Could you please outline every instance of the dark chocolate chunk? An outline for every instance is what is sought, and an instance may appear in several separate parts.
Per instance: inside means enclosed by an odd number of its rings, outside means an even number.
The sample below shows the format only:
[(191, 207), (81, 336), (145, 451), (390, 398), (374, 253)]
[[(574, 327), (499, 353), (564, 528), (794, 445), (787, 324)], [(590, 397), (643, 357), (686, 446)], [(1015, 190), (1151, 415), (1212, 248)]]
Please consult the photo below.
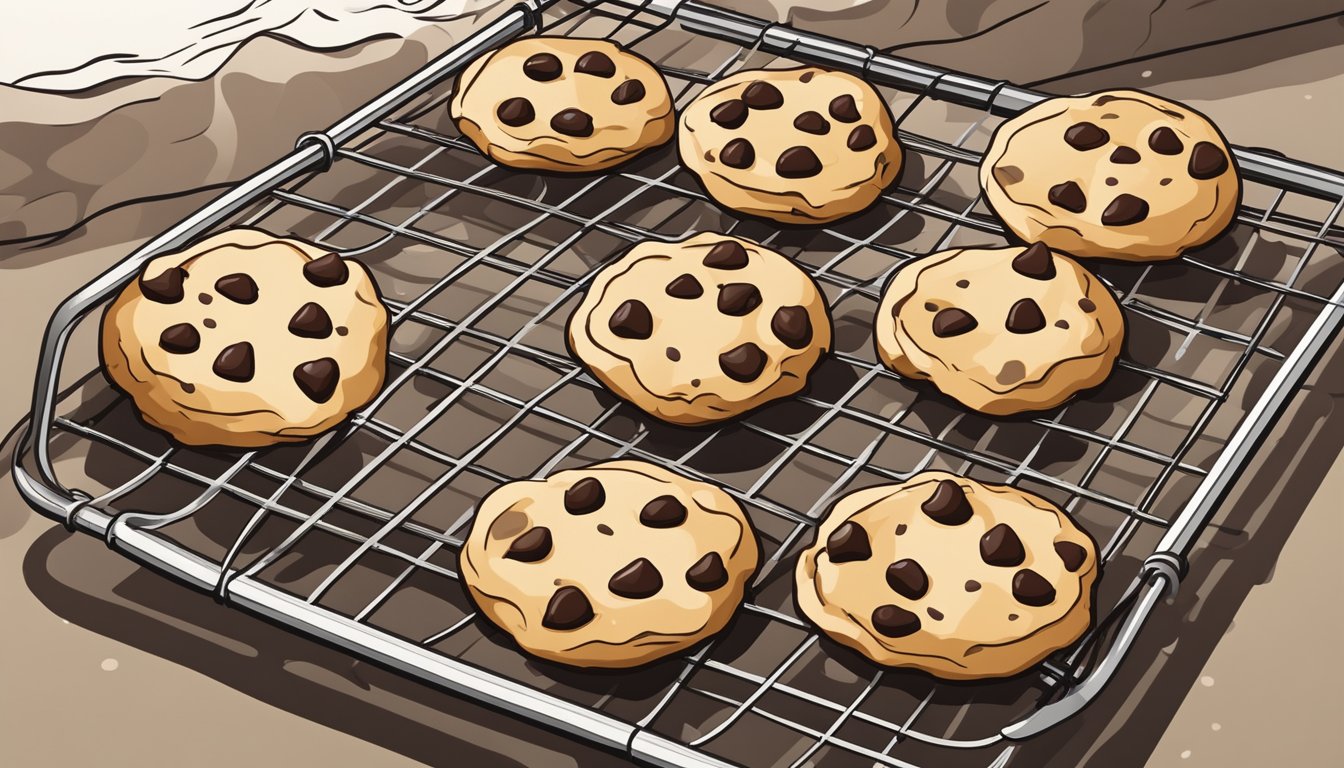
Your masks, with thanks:
[(699, 591), (706, 592), (714, 591), (727, 583), (728, 576), (721, 557), (718, 553), (711, 552), (701, 558), (687, 570), (685, 577), (688, 584), (693, 588)]
[(552, 117), (550, 124), (551, 128), (557, 132), (568, 136), (581, 137), (591, 136), (593, 132), (593, 121), (589, 114), (576, 108), (568, 108), (562, 110)]
[(670, 495), (664, 495), (656, 498), (644, 505), (640, 512), (639, 521), (647, 527), (656, 528), (671, 528), (681, 525), (687, 518), (687, 509), (679, 500)]
[(563, 70), (562, 65), (558, 57), (549, 53), (539, 53), (530, 57), (524, 62), (523, 71), (531, 79), (537, 81), (548, 81), (556, 79), (561, 75)]
[(624, 82), (613, 90), (611, 95), (611, 99), (614, 104), (621, 105), (634, 104), (644, 99), (646, 95), (646, 90), (641, 81), (632, 79)]
[(947, 308), (938, 312), (933, 318), (932, 327), (933, 333), (940, 338), (946, 338), (960, 335), (968, 332), (977, 327), (978, 323), (972, 315), (964, 310), (957, 308)]
[(1085, 194), (1076, 182), (1068, 181), (1051, 187), (1048, 193), (1048, 198), (1051, 203), (1070, 212), (1077, 213), (1083, 212), (1086, 208), (1087, 203)]
[(929, 616), (935, 620), (941, 620), (944, 618), (944, 614), (936, 609), (932, 607), (927, 607), (926, 610)]
[(571, 514), (579, 515), (592, 513), (602, 507), (605, 502), (605, 491), (600, 481), (595, 478), (589, 477), (578, 480), (564, 494), (564, 508)]
[(656, 567), (646, 558), (638, 558), (614, 574), (609, 581), (608, 588), (613, 594), (630, 599), (644, 599), (655, 595), (663, 586), (662, 578)]
[(1115, 198), (1102, 213), (1101, 220), (1102, 224), (1109, 226), (1121, 226), (1133, 224), (1143, 221), (1149, 213), (1149, 207), (1147, 202), (1141, 198), (1123, 192)]
[(176, 354), (185, 354), (194, 352), (200, 347), (200, 334), (190, 323), (180, 323), (168, 327), (161, 334), (159, 342), (160, 347), (166, 351)]
[(665, 291), (670, 297), (685, 299), (694, 299), (703, 295), (703, 288), (697, 279), (692, 275), (688, 273), (675, 278), (667, 285)]
[(895, 536), (903, 536), (907, 529), (907, 525), (903, 523), (896, 525), (895, 532)]
[(181, 301), (184, 295), (183, 283), (187, 275), (186, 271), (180, 267), (171, 267), (152, 279), (148, 279), (142, 274), (139, 280), (139, 285), (142, 295), (146, 298), (157, 303), (172, 304)]
[(800, 75), (799, 81), (803, 83), (808, 83), (814, 78), (815, 72), (811, 71), (807, 71)]
[(201, 293), (198, 295), (198, 299), (202, 304), (207, 305), (212, 304), (213, 298), (210, 294), (206, 293)]
[(1069, 572), (1077, 572), (1087, 558), (1086, 550), (1075, 542), (1061, 541), (1054, 544), (1054, 549)]
[(224, 348), (218, 355), (212, 366), (213, 371), (218, 377), (237, 382), (247, 382), (253, 378), (255, 363), (252, 345), (247, 342), (238, 342)]
[(624, 302), (614, 311), (609, 320), (608, 326), (612, 333), (619, 337), (629, 339), (648, 339), (652, 333), (652, 316), (646, 305), (639, 301), (631, 299)]
[(717, 269), (734, 270), (746, 267), (748, 263), (748, 254), (745, 248), (737, 241), (725, 240), (713, 246), (702, 262), (704, 266)]
[(1048, 605), (1054, 601), (1056, 593), (1052, 585), (1043, 577), (1031, 569), (1022, 569), (1015, 574), (1012, 581), (1012, 590), (1014, 598), (1022, 604), (1037, 607)]
[(1065, 141), (1073, 148), (1080, 151), (1085, 151), (1097, 148), (1107, 143), (1110, 137), (1107, 131), (1089, 122), (1079, 122), (1069, 127), (1064, 134)]
[(927, 593), (929, 582), (926, 572), (914, 559), (903, 559), (890, 565), (886, 572), (886, 579), (889, 585), (894, 591), (908, 599), (917, 600), (923, 597)]
[(755, 156), (754, 148), (750, 142), (743, 138), (735, 138), (726, 144), (720, 154), (720, 161), (730, 167), (738, 169), (745, 169), (750, 167), (754, 164)]
[(575, 72), (605, 78), (609, 78), (615, 75), (616, 67), (613, 61), (604, 53), (596, 51), (590, 51), (579, 58), (575, 65)]
[(761, 294), (756, 286), (748, 283), (728, 283), (720, 287), (717, 302), (717, 308), (721, 313), (731, 316), (743, 316), (751, 312), (761, 304), (762, 300)]
[(807, 309), (801, 306), (786, 306), (777, 310), (771, 319), (771, 330), (785, 345), (793, 349), (804, 349), (810, 342), (814, 334)]
[(871, 621), (875, 630), (885, 636), (893, 638), (905, 637), (919, 630), (921, 625), (919, 617), (913, 613), (896, 605), (886, 604), (875, 609), (871, 616)]
[(711, 120), (718, 125), (727, 129), (736, 129), (744, 123), (749, 113), (747, 106), (741, 99), (731, 99), (721, 103), (713, 108), (710, 113)]
[(530, 101), (521, 97), (512, 97), (500, 103), (497, 109), (497, 118), (505, 125), (512, 127), (517, 127), (525, 125), (535, 120), (535, 111)]
[(830, 129), (830, 123), (822, 115), (817, 112), (809, 110), (798, 115), (793, 122), (794, 127), (798, 130), (807, 133), (817, 135), (824, 135), (828, 133)]
[(344, 283), (348, 279), (349, 269), (344, 260), (334, 253), (328, 253), (322, 257), (308, 262), (303, 266), (303, 274), (310, 283), (318, 287), (333, 287)]
[(857, 523), (847, 520), (838, 527), (828, 536), (825, 549), (832, 563), (840, 563), (868, 560), (872, 555), (869, 537), (865, 529)]
[(930, 301), (931, 302), (925, 302), (924, 307), (926, 311), (934, 312), (938, 311), (938, 304)]
[(819, 158), (810, 148), (803, 146), (795, 146), (785, 149), (780, 155), (776, 164), (776, 173), (783, 178), (795, 179), (815, 176), (823, 169)]
[(1056, 321), (1054, 325), (1059, 328), (1063, 329), (1067, 329), (1070, 327), (1067, 321), (1063, 319)]
[(598, 524), (596, 528), (599, 533), (610, 536), (614, 535), (614, 531), (608, 526), (604, 524)]
[(1005, 322), (1005, 326), (1010, 332), (1019, 334), (1032, 333), (1040, 330), (1046, 327), (1046, 321), (1040, 308), (1034, 300), (1027, 298), (1018, 301), (1011, 307)]
[(293, 334), (301, 337), (321, 339), (330, 336), (332, 332), (332, 325), (329, 315), (320, 305), (314, 302), (308, 302), (301, 307), (292, 318), (287, 329)]
[(1129, 147), (1121, 146), (1114, 149), (1110, 156), (1110, 162), (1117, 164), (1135, 164), (1141, 161), (1141, 156), (1137, 151)]
[(828, 110), (832, 118), (845, 123), (852, 123), (858, 121), (861, 116), (855, 100), (852, 95), (845, 95), (837, 96), (829, 103)]
[(1096, 310), (1095, 302), (1085, 297), (1078, 300), (1077, 304), (1084, 312), (1092, 312)]
[(670, 361), (676, 362), (681, 359), (681, 353), (676, 347), (667, 347), (665, 351), (665, 355)]
[(534, 527), (517, 537), (511, 544), (504, 556), (506, 558), (529, 563), (538, 561), (546, 557), (552, 549), (552, 538), (549, 530), (544, 527)]
[(243, 273), (235, 273), (219, 278), (215, 284), (215, 290), (223, 296), (234, 302), (247, 305), (254, 303), (258, 299), (259, 293), (258, 287), (252, 277)]
[(1184, 145), (1178, 136), (1171, 128), (1163, 126), (1158, 128), (1149, 135), (1148, 146), (1154, 151), (1164, 155), (1177, 155), (1183, 151)]
[(973, 580), (967, 580), (964, 586), (966, 592), (975, 592), (980, 590), (982, 586), (979, 581)]
[(932, 520), (943, 525), (955, 526), (963, 524), (971, 518), (973, 511), (961, 486), (953, 480), (945, 479), (939, 481), (932, 495), (921, 506), (921, 510)]
[(747, 86), (743, 91), (742, 99), (749, 108), (756, 109), (766, 110), (780, 108), (783, 104), (783, 98), (781, 92), (772, 84), (762, 81), (756, 81)]
[(743, 383), (754, 381), (763, 370), (768, 360), (766, 355), (755, 343), (747, 342), (719, 355), (719, 364), (724, 373), (730, 378)]
[(877, 141), (875, 133), (871, 126), (865, 125), (861, 125), (854, 128), (850, 133), (847, 140), (847, 147), (853, 151), (861, 151), (866, 150), (874, 146)]
[(1045, 280), (1049, 280), (1055, 277), (1056, 273), (1052, 255), (1049, 248), (1043, 242), (1035, 242), (1015, 257), (1012, 263), (1012, 267), (1017, 273), (1030, 278)]
[(1013, 529), (1005, 523), (999, 523), (982, 536), (980, 543), (980, 553), (983, 561), (990, 565), (1001, 567), (1013, 567), (1021, 564), (1025, 558), (1025, 551), (1019, 538)]
[(567, 586), (557, 589), (548, 603), (543, 616), (542, 625), (548, 629), (564, 631), (579, 628), (590, 622), (594, 617), (591, 603), (581, 590), (573, 586)]
[(1228, 159), (1224, 151), (1213, 143), (1200, 141), (1196, 144), (1192, 151), (1188, 165), (1188, 172), (1193, 178), (1201, 180), (1211, 179), (1223, 174), (1229, 167)]
[(339, 366), (333, 358), (321, 358), (300, 364), (294, 369), (293, 377), (300, 390), (313, 401), (319, 403), (327, 402), (333, 396), (340, 379)]

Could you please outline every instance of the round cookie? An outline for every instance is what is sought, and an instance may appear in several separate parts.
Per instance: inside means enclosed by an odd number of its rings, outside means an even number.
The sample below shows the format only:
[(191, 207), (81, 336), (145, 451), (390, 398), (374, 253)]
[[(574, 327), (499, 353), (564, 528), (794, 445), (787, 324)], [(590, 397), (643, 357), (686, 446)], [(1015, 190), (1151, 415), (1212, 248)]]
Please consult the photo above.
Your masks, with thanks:
[(1092, 591), (1099, 569), (1095, 544), (1064, 512), (1037, 496), (1006, 486), (987, 485), (943, 472), (929, 471), (902, 483), (865, 489), (841, 498), (818, 528), (816, 541), (801, 555), (795, 573), (797, 601), (803, 613), (827, 635), (882, 665), (915, 668), (943, 678), (968, 679), (1009, 676), (1023, 671), (1078, 639), (1091, 624)]
[(689, 647), (723, 629), (742, 600), (746, 584), (758, 565), (759, 553), (755, 535), (740, 506), (721, 489), (673, 473), (646, 462), (621, 460), (556, 473), (543, 480), (516, 481), (497, 488), (481, 502), (460, 556), (461, 578), (484, 615), (512, 636), (526, 652), (553, 661), (583, 667), (628, 667), (646, 663)]
[(1188, 107), (1137, 91), (1112, 91), (1071, 98), (1055, 98), (1042, 102), (998, 126), (979, 171), (988, 203), (1010, 231), (1026, 242), (1039, 241), (1077, 257), (1098, 257), (1137, 261), (1171, 259), (1218, 236), (1233, 220), (1242, 193), (1237, 169), (1224, 137), (1206, 117)]
[(185, 444), (254, 447), (303, 440), (333, 427), (375, 397), (385, 378), (388, 318), (371, 277), (362, 265), (307, 242), (274, 236), (255, 229), (237, 228), (215, 235), (184, 250), (153, 259), (108, 308), (101, 325), (101, 355), (104, 369), (114, 384), (130, 396), (146, 422)]
[(903, 161), (888, 105), (869, 84), (850, 74), (810, 67), (792, 69), (742, 71), (707, 88), (683, 111), (678, 142), (683, 165), (697, 175), (710, 196), (725, 206), (741, 212), (788, 223), (820, 224), (865, 210), (896, 179)]
[(1037, 243), (1027, 247), (949, 250), (916, 259), (900, 269), (888, 284), (876, 316), (874, 333), (877, 353), (886, 366), (907, 377), (930, 380), (939, 390), (972, 409), (995, 416), (1056, 407), (1080, 391), (1099, 385), (1109, 374), (1124, 342), (1124, 316), (1108, 288), (1074, 261)]
[(563, 172), (589, 172), (612, 167), (670, 139), (676, 127), (671, 95), (661, 74), (649, 61), (608, 41), (582, 38), (530, 37), (506, 45), (473, 61), (459, 77), (448, 111), (462, 133), (493, 161), (512, 167)]
[(646, 240), (597, 273), (586, 295), (568, 322), (568, 338), (572, 352), (614, 393), (661, 420), (686, 426), (733, 418), (768, 402), (801, 391), (812, 369), (831, 346), (832, 326), (824, 296), (811, 278), (787, 258), (748, 240), (715, 233), (700, 233), (673, 244)]

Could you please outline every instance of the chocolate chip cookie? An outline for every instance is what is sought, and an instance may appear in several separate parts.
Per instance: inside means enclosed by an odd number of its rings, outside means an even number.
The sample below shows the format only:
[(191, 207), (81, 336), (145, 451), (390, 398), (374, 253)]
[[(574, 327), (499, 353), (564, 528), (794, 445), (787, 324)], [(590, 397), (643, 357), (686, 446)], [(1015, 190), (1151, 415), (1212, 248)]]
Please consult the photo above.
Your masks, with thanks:
[(1026, 242), (1040, 241), (1075, 256), (1144, 261), (1173, 258), (1218, 236), (1232, 222), (1242, 193), (1237, 169), (1224, 137), (1205, 116), (1185, 106), (1137, 91), (1109, 91), (1080, 97), (1049, 99), (1003, 123), (996, 131), (981, 167), (981, 179), (989, 204), (1009, 230)]
[(1123, 315), (1110, 291), (1076, 262), (1038, 242), (1030, 246), (989, 249), (955, 249), (916, 259), (898, 271), (886, 288), (875, 319), (875, 344), (880, 360), (903, 376), (929, 380), (941, 391), (974, 410), (997, 416), (1055, 407), (1082, 390), (1096, 386), (1106, 379), (1121, 349), (1125, 331)]
[(805, 386), (809, 373), (831, 345), (832, 329), (825, 298), (811, 278), (784, 256), (745, 239), (703, 232), (676, 243), (644, 241), (599, 272), (569, 322), (568, 335), (571, 351), (612, 391), (658, 419), (687, 426), (733, 418), (770, 401), (797, 393)]
[(371, 277), (361, 264), (312, 244), (239, 227), (216, 235), (179, 252), (154, 258), (106, 311), (101, 325), (101, 353), (104, 369), (114, 384), (130, 395), (145, 421), (184, 444), (253, 447), (303, 440), (331, 428), (376, 396), (385, 377), (388, 317)]
[(459, 559), (463, 582), (484, 615), (511, 635), (526, 652), (557, 662), (584, 667), (631, 667), (678, 652), (723, 629), (739, 604), (760, 556), (755, 535), (740, 506), (720, 488), (688, 479), (646, 462), (621, 460), (556, 473), (543, 480), (516, 481), (497, 488), (481, 502)]
[(707, 88), (683, 111), (678, 142), (683, 165), (697, 175), (708, 193), (720, 204), (741, 212), (788, 223), (813, 224), (828, 222), (866, 209), (896, 179), (903, 159), (887, 104), (871, 86), (853, 75), (810, 67), (782, 70), (755, 70), (738, 73)]
[(459, 77), (448, 111), (462, 133), (492, 160), (511, 167), (566, 172), (587, 172), (610, 168), (670, 139), (675, 129), (675, 113), (665, 81), (657, 69), (645, 59), (605, 40), (553, 37), (531, 37), (506, 45), (472, 62)]
[(803, 613), (832, 638), (883, 665), (915, 668), (943, 678), (966, 679), (1009, 676), (1023, 671), (1078, 639), (1091, 624), (1092, 592), (1099, 569), (1095, 544), (1066, 514), (1042, 498), (1010, 487), (984, 484), (943, 472), (929, 471), (902, 483), (865, 489), (841, 498), (818, 528), (816, 541), (801, 554), (796, 570), (796, 596)]

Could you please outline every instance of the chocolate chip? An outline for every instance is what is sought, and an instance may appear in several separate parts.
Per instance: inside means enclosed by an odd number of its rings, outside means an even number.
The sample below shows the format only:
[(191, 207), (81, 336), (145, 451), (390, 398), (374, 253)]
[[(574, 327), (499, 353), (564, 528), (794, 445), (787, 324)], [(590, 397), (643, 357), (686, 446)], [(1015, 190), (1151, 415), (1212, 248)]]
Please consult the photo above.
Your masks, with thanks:
[(724, 373), (730, 378), (743, 383), (754, 381), (760, 374), (764, 368), (768, 359), (764, 352), (753, 343), (747, 342), (719, 355), (719, 364)]
[(762, 301), (761, 295), (756, 286), (748, 283), (731, 283), (720, 286), (717, 302), (717, 308), (721, 313), (731, 316), (743, 316), (749, 313), (760, 305)]
[(905, 637), (919, 630), (921, 625), (918, 616), (911, 612), (895, 605), (888, 604), (880, 606), (874, 610), (871, 616), (871, 621), (875, 630), (885, 636), (893, 638)]
[(1211, 179), (1221, 175), (1227, 170), (1229, 166), (1227, 157), (1223, 150), (1211, 143), (1201, 141), (1194, 146), (1188, 164), (1188, 172), (1193, 178), (1201, 180)]
[(665, 291), (670, 297), (685, 299), (694, 299), (703, 295), (703, 288), (697, 279), (692, 274), (683, 274), (667, 284)]
[(1087, 558), (1086, 550), (1075, 542), (1061, 541), (1054, 544), (1054, 549), (1069, 572), (1077, 572)]
[(216, 321), (210, 318), (205, 318), (202, 322), (204, 327), (211, 329), (215, 328), (217, 324)]
[(308, 262), (303, 266), (303, 274), (310, 283), (318, 287), (333, 287), (344, 283), (348, 278), (349, 270), (344, 260), (334, 253), (328, 253), (322, 257)]
[(199, 348), (200, 340), (199, 332), (190, 323), (180, 323), (168, 327), (161, 334), (159, 342), (160, 347), (166, 351), (176, 354), (185, 354), (194, 352)]
[(621, 105), (626, 105), (636, 103), (644, 99), (646, 95), (646, 90), (641, 81), (632, 79), (624, 82), (613, 90), (610, 98), (614, 104)]
[(1110, 156), (1110, 162), (1117, 164), (1135, 164), (1141, 161), (1141, 156), (1137, 151), (1130, 147), (1120, 146), (1115, 149)]
[(1011, 307), (1005, 322), (1005, 326), (1010, 332), (1019, 334), (1032, 333), (1043, 329), (1047, 324), (1040, 308), (1033, 299), (1026, 298), (1018, 301)]
[(1092, 312), (1096, 310), (1096, 306), (1094, 302), (1085, 297), (1077, 301), (1079, 308), (1086, 312)]
[(731, 99), (721, 103), (713, 108), (710, 113), (711, 120), (718, 125), (727, 129), (736, 129), (744, 123), (749, 113), (747, 106), (741, 99)]
[(1070, 212), (1077, 213), (1083, 212), (1086, 208), (1087, 203), (1085, 194), (1076, 182), (1068, 181), (1051, 187), (1048, 193), (1048, 198), (1051, 203)]
[(1172, 178), (1164, 178), (1159, 181), (1159, 186), (1167, 186), (1172, 182)]
[(600, 481), (595, 478), (589, 477), (579, 480), (566, 490), (563, 503), (566, 511), (572, 514), (579, 515), (592, 513), (602, 507), (605, 502), (605, 491)]
[(825, 549), (832, 563), (841, 563), (867, 560), (872, 556), (872, 552), (868, 535), (865, 529), (857, 523), (852, 521), (846, 521), (839, 526), (828, 536)]
[(585, 112), (576, 108), (568, 108), (562, 110), (552, 117), (550, 124), (551, 128), (557, 132), (565, 135), (577, 137), (587, 137), (593, 134), (593, 122), (591, 116)]
[(182, 389), (186, 394), (191, 394), (195, 392), (196, 388), (194, 384), (184, 382), (180, 384)]
[(539, 53), (530, 57), (524, 62), (523, 71), (531, 79), (537, 81), (548, 81), (556, 79), (562, 74), (563, 68), (558, 57), (549, 53)]
[(1065, 141), (1073, 148), (1080, 151), (1085, 151), (1097, 148), (1107, 143), (1110, 138), (1107, 131), (1089, 122), (1079, 122), (1069, 127), (1064, 134)]
[(645, 504), (640, 512), (639, 518), (641, 523), (647, 527), (660, 529), (680, 526), (687, 518), (687, 509), (679, 500), (670, 495), (664, 495), (656, 498)]
[(693, 588), (699, 591), (706, 592), (714, 591), (727, 583), (728, 576), (721, 557), (716, 552), (711, 552), (701, 558), (687, 570), (685, 577), (688, 584)]
[(297, 311), (290, 321), (288, 329), (292, 334), (302, 337), (319, 339), (329, 337), (332, 332), (332, 323), (326, 311), (318, 304), (314, 302), (307, 302)]
[(907, 529), (907, 525), (903, 523), (897, 525), (895, 529), (895, 536), (903, 536)]
[(1102, 224), (1109, 226), (1121, 226), (1133, 224), (1143, 221), (1149, 213), (1149, 207), (1146, 201), (1133, 195), (1122, 193), (1115, 198), (1102, 213), (1101, 220)]
[(1067, 329), (1070, 327), (1069, 323), (1065, 320), (1060, 320), (1056, 321), (1054, 325), (1059, 328), (1063, 329)]
[(184, 295), (183, 283), (188, 274), (182, 267), (171, 267), (152, 279), (148, 279), (142, 274), (139, 280), (139, 286), (143, 296), (157, 303), (172, 304), (181, 301)]
[(923, 597), (927, 592), (929, 585), (928, 577), (923, 568), (914, 559), (903, 559), (890, 565), (886, 571), (886, 579), (889, 585), (894, 591), (908, 599), (917, 600)]
[(847, 94), (836, 97), (829, 103), (828, 110), (832, 118), (842, 122), (853, 123), (860, 119), (860, 114), (855, 100), (852, 95)]
[(977, 580), (967, 580), (964, 586), (965, 591), (973, 593), (980, 590), (982, 586)]
[(938, 482), (932, 495), (921, 506), (921, 510), (932, 520), (943, 525), (953, 526), (963, 524), (971, 518), (973, 511), (961, 486), (953, 480), (945, 479)]
[(815, 72), (811, 71), (807, 71), (799, 76), (799, 81), (803, 83), (808, 83), (814, 78)]
[(701, 380), (697, 378), (693, 378), (690, 382), (692, 387), (699, 387), (701, 384)]
[(332, 397), (339, 383), (339, 366), (333, 358), (321, 358), (300, 364), (294, 369), (293, 377), (300, 390), (314, 402), (325, 403)]
[(1013, 567), (1021, 564), (1025, 558), (1025, 551), (1019, 538), (1013, 529), (1005, 523), (999, 523), (982, 536), (980, 543), (980, 553), (983, 561), (990, 565), (1001, 567)]
[(1019, 618), (1018, 614), (1014, 613), (1010, 613), (1007, 617), (1008, 621), (1015, 621)]
[(566, 586), (555, 591), (545, 610), (541, 624), (548, 629), (564, 631), (579, 628), (592, 621), (594, 615), (591, 603), (581, 590), (572, 586)]
[(736, 138), (726, 144), (720, 154), (720, 160), (727, 166), (738, 169), (746, 169), (754, 164), (755, 156), (754, 148), (750, 142), (743, 138)]
[(810, 148), (802, 146), (795, 146), (785, 149), (780, 155), (776, 164), (776, 172), (780, 177), (792, 179), (813, 177), (823, 169), (820, 160)]
[(931, 302), (925, 302), (924, 307), (926, 311), (934, 312), (938, 311), (938, 304), (930, 301)]
[(996, 381), (1000, 384), (1005, 386), (1014, 384), (1023, 379), (1026, 372), (1024, 363), (1019, 360), (1008, 360), (1003, 365), (999, 373), (996, 377)]
[(497, 109), (497, 118), (505, 125), (512, 127), (517, 127), (525, 125), (535, 120), (535, 111), (530, 101), (521, 97), (512, 97), (500, 103)]
[(218, 377), (237, 382), (246, 382), (252, 380), (255, 365), (253, 349), (249, 342), (238, 342), (224, 348), (217, 356), (212, 366), (213, 371)]
[(781, 92), (772, 84), (762, 81), (756, 81), (747, 86), (743, 91), (742, 99), (749, 108), (766, 110), (780, 108), (783, 104), (783, 98)]
[(207, 305), (212, 304), (213, 298), (210, 294), (206, 293), (201, 293), (198, 295), (198, 299), (202, 304)]
[(609, 581), (608, 588), (613, 594), (630, 599), (644, 599), (655, 595), (663, 586), (662, 578), (656, 567), (646, 558), (638, 558), (614, 574)]
[(1012, 262), (1012, 268), (1019, 274), (1030, 278), (1042, 280), (1049, 280), (1055, 277), (1056, 273), (1052, 255), (1049, 248), (1043, 242), (1035, 242), (1015, 257)]
[(1108, 186), (1116, 186), (1119, 180), (1113, 177), (1109, 177), (1105, 179), (1105, 184)]
[(807, 133), (817, 135), (824, 135), (828, 133), (830, 129), (830, 123), (818, 112), (809, 110), (798, 115), (793, 122), (794, 127), (798, 130)]
[(748, 253), (742, 245), (736, 241), (726, 240), (713, 246), (702, 262), (704, 266), (717, 269), (732, 270), (744, 268), (748, 263)]
[(785, 345), (793, 349), (803, 349), (811, 342), (813, 331), (809, 314), (803, 306), (786, 306), (777, 310), (771, 319), (771, 330)]
[(511, 544), (504, 556), (506, 558), (529, 563), (538, 561), (546, 557), (552, 549), (552, 538), (549, 530), (544, 527), (534, 527), (516, 538)]
[(665, 355), (670, 361), (676, 362), (681, 359), (681, 353), (676, 347), (667, 347), (665, 351)]
[(944, 618), (944, 614), (933, 607), (929, 607), (925, 609), (929, 616), (935, 620), (941, 620)]
[(591, 51), (578, 58), (575, 67), (576, 72), (604, 78), (614, 77), (616, 71), (615, 63), (606, 54), (596, 51)]
[(1171, 128), (1163, 126), (1158, 128), (1149, 135), (1148, 146), (1154, 151), (1164, 155), (1178, 155), (1185, 149), (1183, 143), (1178, 136)]
[(948, 308), (940, 311), (934, 316), (932, 323), (933, 334), (941, 338), (954, 337), (968, 332), (977, 327), (978, 323), (970, 313), (958, 308)]
[(956, 287), (964, 289), (970, 287), (970, 281), (965, 279), (961, 279), (956, 282)]
[(874, 146), (877, 140), (875, 133), (871, 127), (867, 125), (861, 125), (854, 128), (849, 135), (847, 141), (847, 147), (853, 151), (861, 151), (866, 150)]
[(1056, 593), (1052, 585), (1044, 578), (1033, 570), (1023, 569), (1016, 573), (1012, 581), (1012, 590), (1014, 598), (1022, 604), (1037, 607), (1048, 605), (1054, 601)]
[(648, 339), (652, 333), (652, 317), (646, 305), (639, 301), (634, 299), (623, 302), (611, 315), (608, 325), (612, 333), (619, 337), (629, 339)]
[(608, 526), (604, 524), (598, 524), (596, 528), (599, 533), (609, 536), (614, 535), (614, 531)]
[(243, 273), (236, 273), (220, 277), (215, 284), (215, 290), (223, 296), (234, 302), (247, 305), (254, 303), (258, 298), (259, 292), (258, 287), (252, 277)]

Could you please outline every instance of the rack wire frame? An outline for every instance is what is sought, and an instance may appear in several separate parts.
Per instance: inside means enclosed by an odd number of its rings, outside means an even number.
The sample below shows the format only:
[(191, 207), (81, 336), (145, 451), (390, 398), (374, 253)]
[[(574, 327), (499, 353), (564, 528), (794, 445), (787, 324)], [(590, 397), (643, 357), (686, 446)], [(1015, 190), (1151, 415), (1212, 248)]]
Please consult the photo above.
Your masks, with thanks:
[[(1259, 150), (1235, 150), (1248, 191), (1232, 234), (1176, 265), (1110, 265), (1097, 270), (1124, 306), (1132, 342), (1114, 377), (1094, 396), (1031, 418), (992, 420), (961, 412), (929, 389), (906, 383), (874, 361), (868, 343), (839, 343), (809, 393), (726, 426), (686, 431), (659, 425), (613, 398), (565, 352), (559, 330), (597, 267), (628, 245), (647, 238), (671, 240), (714, 223), (793, 255), (823, 286), (837, 320), (863, 326), (892, 270), (922, 253), (965, 242), (1004, 242), (972, 179), (990, 126), (1043, 97), (1026, 90), (904, 61), (879, 52), (694, 2), (560, 3), (522, 3), (329, 130), (304, 136), (293, 154), (226, 193), (71, 296), (53, 315), (43, 346), (29, 431), (14, 460), (15, 481), (34, 508), (222, 600), (437, 685), (657, 765), (787, 764), (1006, 765), (1020, 742), (1076, 714), (1104, 688), (1156, 604), (1177, 588), (1192, 546), (1234, 478), (1344, 320), (1344, 176)], [(612, 38), (656, 61), (682, 107), (704, 86), (741, 68), (800, 62), (850, 69), (865, 76), (889, 97), (908, 156), (905, 175), (869, 215), (817, 230), (768, 229), (715, 208), (667, 148), (607, 174), (556, 180), (492, 166), (442, 117), (452, 76), (479, 54), (526, 33)], [(73, 331), (156, 255), (230, 224), (282, 229), (367, 260), (384, 288), (394, 327), (389, 383), (379, 397), (342, 427), (304, 446), (228, 455), (177, 448), (127, 417), (128, 405), (93, 371), (58, 392), (67, 343)], [(867, 484), (900, 481), (931, 466), (1027, 488), (1060, 502), (1098, 538), (1104, 565), (1094, 630), (1030, 674), (983, 686), (948, 685), (914, 673), (878, 670), (818, 636), (792, 609), (790, 566), (818, 519), (838, 496)], [(476, 497), (499, 483), (617, 456), (643, 458), (722, 486), (746, 507), (761, 535), (765, 557), (740, 616), (720, 637), (642, 672), (584, 675), (522, 657), (474, 612), (457, 582), (455, 559)], [(54, 456), (87, 455), (79, 485), (59, 479)], [(1209, 294), (1173, 297), (1165, 270)], [(725, 455), (752, 454), (750, 466), (723, 468)], [(1132, 340), (1164, 335), (1156, 350), (1136, 349)], [(961, 127), (950, 141), (922, 127)]]

